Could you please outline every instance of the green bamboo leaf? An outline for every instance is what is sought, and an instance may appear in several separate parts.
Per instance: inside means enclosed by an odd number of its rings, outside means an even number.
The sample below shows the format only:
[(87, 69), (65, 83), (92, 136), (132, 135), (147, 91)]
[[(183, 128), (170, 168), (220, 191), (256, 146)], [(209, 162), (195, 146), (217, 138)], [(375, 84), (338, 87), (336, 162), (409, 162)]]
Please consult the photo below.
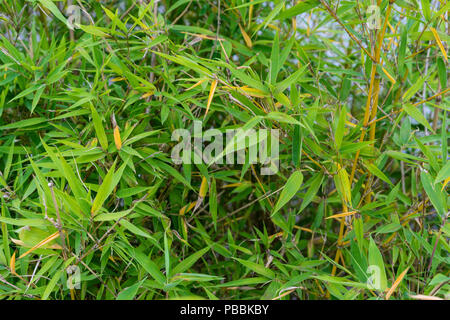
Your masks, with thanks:
[(24, 90), (19, 94), (9, 101), (11, 102), (15, 100), (19, 99), (28, 95), (34, 92), (35, 91), (40, 89), (44, 87), (45, 89), (45, 84), (40, 84), (42, 85), (34, 85)]
[(79, 25), (80, 29), (81, 29), (85, 32), (95, 36), (104, 37), (109, 37), (109, 35), (105, 32), (107, 29), (94, 26), (95, 25)]
[(299, 168), (300, 163), (301, 159), (301, 152), (303, 147), (302, 130), (300, 125), (294, 125), (294, 132), (292, 146), (292, 163), (293, 161), (295, 168)]
[(403, 26), (402, 29), (403, 30), (401, 35), (399, 48), (398, 53), (398, 61), (399, 75), (403, 75), (405, 57), (406, 55), (407, 40), (408, 34), (408, 30), (406, 26)]
[(151, 240), (151, 241), (155, 246), (159, 246), (158, 241), (146, 231), (142, 230), (128, 221), (128, 220), (123, 219), (118, 223), (121, 225), (133, 233), (133, 234), (144, 237)]
[(246, 267), (254, 272), (259, 274), (267, 278), (271, 279), (275, 278), (275, 274), (272, 270), (254, 262), (237, 258), (233, 259), (239, 262)]
[(45, 85), (42, 86), (36, 90), (36, 92), (33, 98), (31, 109), (31, 114), (32, 114), (38, 103), (42, 94), (45, 89)]
[(217, 195), (216, 184), (216, 180), (215, 178), (211, 178), (211, 182), (209, 196), (209, 207), (212, 220), (214, 224), (215, 230), (217, 227), (217, 214), (218, 206)]
[(148, 257), (144, 253), (137, 249), (132, 248), (131, 253), (132, 255), (136, 260), (152, 278), (162, 285), (166, 283), (166, 279), (163, 273), (161, 272), (159, 267)]
[[(117, 220), (126, 216), (131, 213), (133, 209), (128, 209), (128, 210), (110, 213), (111, 212), (102, 213), (95, 216), (93, 220), (96, 221), (108, 221)], [(147, 237), (147, 236), (148, 235), (144, 236)]]
[(272, 120), (284, 123), (293, 124), (298, 125), (304, 127), (304, 125), (300, 122), (291, 116), (285, 113), (280, 112), (276, 111), (272, 111), (266, 115), (266, 118)]
[(135, 297), (137, 293), (143, 282), (144, 281), (139, 281), (141, 282), (136, 283), (131, 286), (124, 289), (118, 294), (116, 300), (133, 300)]
[(436, 155), (431, 151), (430, 147), (421, 142), (420, 139), (415, 136), (414, 135), (414, 139), (420, 149), (426, 157), (433, 170), (437, 173), (440, 169)]
[(262, 93), (269, 93), (269, 91), (265, 85), (260, 81), (246, 74), (242, 71), (231, 67), (229, 69), (232, 74), (240, 80), (245, 85), (251, 86), (253, 88), (258, 89), (262, 91)]
[[(6, 163), (3, 174), (5, 180), (6, 179), (7, 181), (10, 172), (13, 158), (14, 154), (14, 150), (15, 142), (16, 141), (12, 140), (8, 153), (8, 157), (7, 158)], [(6, 183), (5, 184), (6, 186)]]
[(185, 272), (187, 270), (194, 265), (196, 261), (200, 259), (210, 248), (206, 247), (194, 253), (188, 257), (183, 260), (173, 268), (172, 273), (174, 275)]
[(447, 161), (446, 163), (441, 169), (438, 173), (434, 182), (435, 184), (440, 182), (450, 177), (450, 161)]
[(55, 288), (57, 284), (60, 280), (62, 275), (63, 270), (58, 270), (56, 272), (48, 283), (41, 297), (42, 300), (47, 300)]
[(306, 12), (316, 7), (320, 4), (320, 1), (316, 0), (304, 0), (306, 1), (302, 1), (288, 9), (281, 12), (276, 18), (277, 20), (289, 19), (293, 17)]
[(67, 20), (62, 14), (59, 10), (57, 6), (50, 0), (38, 0), (42, 6), (49, 10), (53, 15), (65, 24), (67, 24)]
[(270, 74), (269, 72), (270, 79), (270, 83), (275, 85), (280, 66), (279, 63), (279, 35), (278, 31), (275, 35), (274, 41), (272, 47), (270, 62)]
[(1, 218), (0, 216), (0, 222), (13, 225), (20, 226), (41, 227), (50, 226), (50, 222), (47, 221), (39, 218), (33, 219), (35, 218), (25, 219), (20, 219), (10, 218), (2, 216)]
[(0, 127), (0, 130), (12, 129), (23, 128), (36, 125), (36, 124), (40, 124), (48, 121), (47, 119), (40, 117), (36, 118), (32, 118), (19, 121), (5, 125)]
[(416, 107), (411, 104), (405, 104), (403, 107), (403, 108), (409, 116), (410, 116), (418, 122), (426, 127), (431, 131), (434, 132), (434, 131), (426, 119), (423, 115)]
[(442, 57), (438, 57), (437, 62), (437, 67), (439, 79), (442, 88), (447, 88), (447, 68)]
[(379, 234), (388, 233), (392, 233), (401, 229), (401, 225), (398, 223), (389, 223), (391, 224), (384, 225), (378, 228), (377, 228), (375, 232)]
[(82, 183), (75, 174), (74, 169), (72, 169), (61, 154), (59, 152), (58, 154), (54, 153), (52, 149), (46, 144), (41, 137), (41, 142), (53, 162), (57, 167), (60, 173), (66, 178), (73, 193), (77, 198), (85, 198), (86, 194), (86, 190), (83, 187)]
[(341, 111), (340, 111), (336, 127), (335, 138), (335, 144), (336, 150), (340, 150), (339, 149), (342, 143), (344, 135), (347, 111), (345, 107), (342, 107)]
[(422, 184), (425, 190), (425, 191), (434, 207), (440, 216), (443, 217), (447, 213), (446, 206), (446, 197), (444, 194), (432, 181), (431, 175), (427, 171), (422, 171), (420, 176)]
[(301, 186), (303, 181), (303, 174), (299, 171), (294, 171), (287, 181), (281, 193), (279, 198), (272, 211), (272, 216), (276, 213), (285, 205), (291, 200), (293, 196), (297, 193)]
[(231, 281), (221, 284), (214, 286), (218, 288), (227, 287), (235, 287), (253, 285), (259, 284), (267, 282), (267, 277), (254, 277), (252, 278), (248, 278)]
[(361, 216), (357, 217), (356, 216), (353, 220), (353, 225), (355, 233), (358, 246), (359, 247), (361, 253), (363, 246), (364, 248), (364, 225), (363, 220)]
[(116, 164), (116, 162), (115, 161), (105, 176), (101, 185), (93, 202), (91, 209), (91, 213), (94, 217), (98, 211), (102, 206), (104, 202), (109, 196), (112, 192), (115, 186), (113, 181), (114, 177), (114, 172)]
[(309, 180), (311, 181), (310, 186), (307, 191), (303, 199), (302, 204), (300, 208), (299, 213), (303, 211), (314, 198), (316, 195), (322, 183), (324, 176), (322, 172), (320, 172), (316, 174)]
[(108, 148), (108, 143), (105, 131), (103, 125), (102, 121), (97, 111), (91, 103), (90, 106), (92, 117), (93, 122), (96, 133), (102, 149), (106, 151)]
[(164, 234), (164, 254), (165, 270), (165, 274), (167, 278), (169, 278), (171, 274), (170, 250), (170, 246), (169, 241), (167, 237), (167, 233), (165, 231)]
[(166, 59), (174, 62), (187, 67), (198, 72), (200, 75), (205, 76), (210, 76), (211, 72), (207, 69), (195, 62), (186, 57), (180, 55), (176, 56), (172, 56), (159, 52), (155, 51), (151, 51), (158, 55)]
[(413, 95), (423, 86), (423, 84), (427, 78), (428, 77), (420, 77), (404, 94), (402, 98), (402, 99), (404, 102), (408, 102)]
[(283, 7), (285, 3), (284, 2), (286, 1), (282, 0), (270, 11), (269, 15), (265, 18), (261, 24), (259, 24), (253, 33), (252, 38), (261, 28), (263, 29), (269, 24), (270, 24), (272, 20), (273, 20)]
[(422, 12), (424, 16), (427, 21), (430, 21), (431, 17), (431, 13), (430, 2), (429, 0), (421, 0), (422, 8)]
[(370, 238), (368, 258), (369, 266), (374, 272), (372, 275), (374, 282), (374, 284), (378, 284), (379, 286), (378, 288), (374, 288), (382, 292), (387, 288), (387, 280), (383, 258), (383, 257), (377, 246), (372, 238)]
[(336, 188), (338, 192), (345, 203), (351, 207), (352, 205), (352, 201), (350, 185), (349, 176), (345, 168), (339, 168), (337, 174), (334, 175), (333, 178), (335, 182)]
[(307, 69), (306, 65), (297, 70), (292, 74), (288, 77), (282, 81), (276, 84), (276, 89), (279, 93), (283, 91), (292, 85), (297, 83), (301, 77), (303, 75), (304, 75)]
[(368, 162), (364, 162), (365, 167), (369, 170), (370, 174), (371, 173), (383, 181), (391, 185), (392, 186), (394, 186), (390, 180), (375, 164)]

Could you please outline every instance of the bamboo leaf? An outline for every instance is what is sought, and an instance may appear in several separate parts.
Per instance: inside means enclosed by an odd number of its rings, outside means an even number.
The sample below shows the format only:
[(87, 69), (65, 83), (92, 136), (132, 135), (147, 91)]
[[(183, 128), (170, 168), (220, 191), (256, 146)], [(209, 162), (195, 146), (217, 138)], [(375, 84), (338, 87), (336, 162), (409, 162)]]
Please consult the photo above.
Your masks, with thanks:
[(272, 211), (272, 216), (276, 213), (293, 198), (293, 196), (297, 193), (301, 186), (303, 181), (303, 176), (301, 172), (299, 171), (294, 171), (287, 181)]
[(368, 259), (369, 263), (369, 267), (372, 265), (375, 271), (373, 275), (375, 283), (380, 286), (376, 289), (382, 292), (387, 288), (387, 280), (383, 258), (380, 252), (373, 239), (370, 237), (369, 250)]
[(97, 135), (98, 141), (99, 141), (102, 148), (105, 152), (108, 148), (108, 143), (105, 131), (103, 126), (102, 121), (97, 111), (91, 103), (90, 105), (91, 111), (94, 127)]
[(426, 119), (423, 115), (416, 107), (411, 104), (405, 104), (403, 107), (403, 108), (409, 116), (410, 116), (418, 122), (426, 127), (431, 131), (434, 132), (434, 131)]
[(185, 272), (187, 270), (195, 264), (209, 249), (209, 247), (206, 247), (194, 253), (190, 256), (186, 258), (174, 267), (172, 271), (172, 274), (176, 275), (177, 274)]
[(115, 186), (113, 179), (114, 175), (114, 172), (116, 163), (114, 162), (113, 164), (104, 178), (102, 183), (93, 202), (91, 209), (91, 213), (94, 217), (95, 216), (102, 206), (105, 201), (109, 196), (112, 192)]
[(235, 258), (236, 262), (237, 261), (252, 271), (263, 276), (267, 278), (272, 279), (275, 277), (275, 273), (271, 270), (265, 267), (264, 266), (251, 261)]

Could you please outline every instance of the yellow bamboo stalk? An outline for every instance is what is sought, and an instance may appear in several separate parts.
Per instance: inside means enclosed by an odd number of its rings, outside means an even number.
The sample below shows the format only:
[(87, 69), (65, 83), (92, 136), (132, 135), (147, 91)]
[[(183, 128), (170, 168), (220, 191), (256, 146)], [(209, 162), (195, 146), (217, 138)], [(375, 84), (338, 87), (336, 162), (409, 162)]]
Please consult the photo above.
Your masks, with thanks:
[[(376, 78), (376, 69), (378, 64), (380, 64), (380, 58), (382, 45), (387, 27), (387, 23), (389, 18), (392, 7), (390, 2), (387, 8), (386, 15), (381, 32), (378, 35), (375, 50), (375, 63), (372, 64), (371, 73), (371, 78), (368, 95), (367, 99), (362, 132), (360, 138), (360, 143), (364, 140), (368, 123), (372, 121), (376, 115), (378, 104), (378, 99), (380, 80), (379, 76)], [(350, 184), (352, 184), (354, 177), (356, 169), (357, 163), (360, 153), (359, 149), (355, 156), (352, 167), (350, 178)], [(370, 126), (370, 140), (373, 140), (375, 134), (375, 130), (376, 122), (372, 122)], [(371, 187), (368, 183), (366, 187)], [(370, 195), (366, 196), (371, 200), (370, 199)], [(378, 1), (379, 6), (381, 1)], [(373, 105), (371, 104), (373, 99)]]

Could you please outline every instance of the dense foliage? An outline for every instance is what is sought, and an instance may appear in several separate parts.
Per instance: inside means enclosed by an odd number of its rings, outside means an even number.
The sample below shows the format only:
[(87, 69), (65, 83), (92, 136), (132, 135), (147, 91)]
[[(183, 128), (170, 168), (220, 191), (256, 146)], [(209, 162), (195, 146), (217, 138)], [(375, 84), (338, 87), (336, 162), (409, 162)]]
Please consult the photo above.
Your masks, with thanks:
[[(0, 299), (172, 299), (176, 298), (245, 299), (445, 299), (449, 289), (449, 259), (448, 186), (450, 171), (447, 148), (448, 74), (449, 4), (445, 1), (423, 0), (372, 1), (288, 0), (116, 0), (104, 1), (0, 0), (0, 194), (1, 200)], [(273, 175), (261, 175), (262, 164), (246, 161), (242, 164), (174, 163), (170, 155), (176, 144), (171, 134), (177, 129), (193, 130), (195, 120), (202, 121), (203, 129), (279, 129), (279, 170)]]

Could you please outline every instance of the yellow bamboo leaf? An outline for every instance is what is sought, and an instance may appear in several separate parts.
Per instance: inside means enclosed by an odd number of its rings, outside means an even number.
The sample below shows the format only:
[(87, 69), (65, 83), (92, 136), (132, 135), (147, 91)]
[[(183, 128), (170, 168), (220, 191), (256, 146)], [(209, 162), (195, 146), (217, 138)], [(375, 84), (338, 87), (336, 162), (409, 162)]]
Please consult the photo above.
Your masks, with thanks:
[(201, 204), (203, 201), (206, 195), (208, 189), (208, 185), (206, 177), (203, 177), (199, 192), (199, 196), (195, 204), (194, 211), (195, 212)]
[[(31, 247), (31, 246), (22, 241), (18, 239), (11, 238), (11, 240), (14, 244), (25, 247)], [(56, 244), (52, 244), (45, 247), (47, 248), (52, 249), (62, 249), (62, 247), (58, 244), (54, 243)]]
[(118, 77), (114, 78), (110, 81), (115, 82), (123, 80), (127, 80), (123, 77)]
[(188, 212), (195, 206), (195, 202), (191, 202), (191, 203), (182, 207), (179, 212), (180, 215), (184, 215)]
[(346, 123), (346, 125), (353, 127), (357, 127), (355, 126), (357, 125), (347, 120)]
[(389, 27), (389, 29), (390, 29), (392, 33), (395, 33), (395, 29), (393, 27), (390, 23), (391, 22), (387, 21), (387, 27)]
[(140, 20), (142, 19), (136, 19), (135, 22), (141, 26), (144, 30), (149, 30), (149, 27)]
[(26, 246), (26, 244), (22, 241), (17, 239), (11, 238), (11, 241), (16, 244), (22, 246)]
[(337, 164), (338, 170), (337, 174), (334, 177), (335, 182), (337, 190), (341, 195), (343, 199), (343, 201), (351, 206), (351, 194), (349, 178), (348, 174), (345, 168), (341, 167), (340, 164)]
[(141, 99), (144, 99), (153, 95), (153, 92), (149, 92), (144, 94), (141, 96)]
[(279, 232), (275, 234), (269, 236), (269, 239), (271, 239), (282, 236), (284, 233), (282, 230), (281, 232)]
[(246, 32), (240, 24), (239, 23), (239, 27), (245, 42), (247, 46), (247, 47), (252, 48), (252, 42), (250, 38)]
[(120, 150), (122, 145), (122, 143), (120, 135), (119, 127), (117, 126), (115, 126), (114, 129), (114, 138), (115, 144), (118, 150)]
[(431, 32), (432, 32), (439, 47), (446, 61), (448, 62), (447, 54), (439, 36), (435, 28), (431, 27), (430, 28)]
[(59, 232), (56, 232), (41, 241), (23, 254), (18, 258), (20, 259), (24, 257), (35, 250), (45, 245), (58, 237), (59, 237)]
[(223, 186), (223, 188), (237, 187), (242, 185), (242, 183), (240, 182), (236, 183), (234, 183)]
[(387, 300), (389, 300), (390, 297), (395, 290), (398, 286), (406, 274), (409, 268), (409, 267), (403, 271), (395, 281), (391, 287), (388, 291), (385, 298)]
[(285, 292), (274, 298), (272, 298), (272, 300), (276, 300), (280, 299), (285, 296), (290, 294), (296, 290), (296, 288)]
[(303, 227), (295, 225), (294, 224), (294, 228), (297, 229), (311, 233), (313, 233), (313, 230), (312, 230), (308, 228)]
[(228, 89), (229, 88), (237, 90), (242, 91), (246, 94), (253, 97), (263, 98), (269, 96), (262, 91), (258, 89), (246, 86), (238, 87), (232, 86), (230, 87), (224, 87), (224, 89)]
[(199, 196), (203, 198), (205, 197), (208, 189), (208, 185), (206, 177), (204, 177), (203, 176), (202, 181), (199, 192)]
[(209, 36), (201, 34), (197, 34), (188, 32), (183, 32), (181, 33), (186, 34), (197, 37), (204, 39), (211, 40), (218, 40), (222, 41), (226, 39), (221, 38), (217, 38), (214, 36)]
[(86, 144), (86, 148), (92, 148), (97, 146), (98, 140), (97, 138), (94, 138)]
[(396, 82), (396, 80), (391, 76), (387, 70), (383, 67), (382, 70), (392, 83), (393, 84), (397, 83)]
[(16, 263), (15, 255), (16, 253), (14, 252), (10, 260), (10, 269), (12, 274), (17, 275), (16, 271), (15, 270), (15, 261)]
[(187, 224), (185, 218), (182, 219), (183, 230), (185, 235), (187, 236), (188, 232)]
[(445, 178), (441, 191), (444, 190), (444, 189), (446, 186), (450, 181), (450, 177), (449, 176), (446, 180)]
[(185, 90), (188, 91), (198, 86), (207, 80), (208, 79), (203, 79), (199, 81), (187, 89)]
[(205, 114), (205, 118), (209, 110), (214, 94), (215, 91), (217, 86), (217, 80), (213, 80), (211, 84), (211, 86), (208, 99), (207, 106)]
[(358, 211), (353, 211), (349, 212), (345, 212), (333, 215), (326, 218), (326, 219), (330, 219), (335, 218), (335, 219), (344, 217), (352, 215), (353, 215)]
[(277, 30), (275, 31), (280, 31), (280, 29), (276, 26), (272, 24), (268, 24), (267, 26), (272, 29)]

